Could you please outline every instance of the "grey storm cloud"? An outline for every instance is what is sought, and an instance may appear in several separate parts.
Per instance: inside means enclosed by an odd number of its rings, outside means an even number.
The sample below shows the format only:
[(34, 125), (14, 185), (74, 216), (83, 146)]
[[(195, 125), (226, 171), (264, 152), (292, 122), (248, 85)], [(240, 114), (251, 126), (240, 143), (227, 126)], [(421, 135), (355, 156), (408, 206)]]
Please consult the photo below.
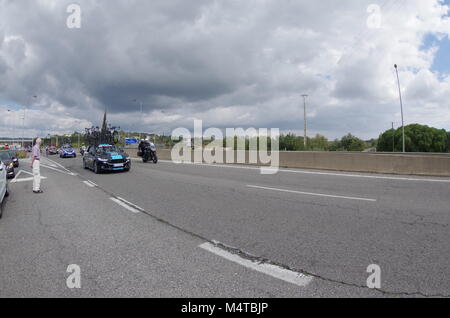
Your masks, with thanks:
[[(387, 27), (377, 33), (367, 28), (367, 6), (375, 1), (285, 1), (265, 0), (236, 1), (182, 0), (124, 1), (114, 0), (78, 1), (82, 11), (81, 29), (66, 28), (67, 6), (73, 2), (48, 0), (28, 1), (0, 0), (0, 73), (3, 79), (0, 85), (0, 103), (30, 104), (30, 94), (40, 95), (41, 110), (72, 116), (83, 124), (106, 109), (121, 127), (168, 131), (196, 118), (204, 119), (211, 126), (224, 127), (237, 125), (275, 127), (286, 130), (299, 128), (301, 93), (309, 93), (311, 105), (310, 111), (311, 129), (332, 137), (352, 131), (363, 136), (374, 136), (395, 116), (395, 88), (390, 68), (396, 58), (414, 68), (428, 69), (429, 58), (419, 50), (423, 34), (434, 31), (433, 26), (421, 25), (415, 29), (405, 30), (390, 19), (388, 10), (384, 16)], [(422, 10), (415, 0), (397, 17), (407, 19)], [(145, 119), (139, 117), (139, 108), (134, 99), (144, 102)], [(404, 76), (416, 86), (422, 82), (409, 73)], [(444, 18), (441, 13), (432, 11), (428, 17)], [(400, 29), (398, 38), (393, 37), (390, 29)], [(438, 0), (426, 0), (427, 4), (439, 5)], [(445, 81), (436, 80), (433, 85), (447, 85)], [(449, 97), (444, 93), (434, 99)], [(391, 3), (405, 5), (404, 0)], [(408, 57), (411, 51), (418, 56)]]

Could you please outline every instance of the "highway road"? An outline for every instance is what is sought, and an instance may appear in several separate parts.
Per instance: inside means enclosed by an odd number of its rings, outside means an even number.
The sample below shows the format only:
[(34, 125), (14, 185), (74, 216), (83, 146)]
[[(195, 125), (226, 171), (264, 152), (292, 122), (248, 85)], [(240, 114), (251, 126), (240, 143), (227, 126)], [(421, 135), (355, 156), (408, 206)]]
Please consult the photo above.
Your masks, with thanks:
[[(107, 173), (98, 175), (82, 168), (81, 158), (64, 160), (52, 157), (42, 161), (43, 189), (45, 193), (41, 195), (32, 194), (28, 164), (23, 163), (18, 178), (11, 183), (11, 195), (6, 204), (3, 217), (0, 221), (0, 297), (232, 297), (450, 297), (450, 179), (283, 169), (275, 176), (261, 175), (256, 167), (162, 163), (155, 165), (134, 160), (130, 173)], [(78, 264), (81, 269), (81, 289), (69, 289), (66, 285), (68, 264)], [(377, 264), (381, 270), (381, 290), (367, 288), (367, 266)]]

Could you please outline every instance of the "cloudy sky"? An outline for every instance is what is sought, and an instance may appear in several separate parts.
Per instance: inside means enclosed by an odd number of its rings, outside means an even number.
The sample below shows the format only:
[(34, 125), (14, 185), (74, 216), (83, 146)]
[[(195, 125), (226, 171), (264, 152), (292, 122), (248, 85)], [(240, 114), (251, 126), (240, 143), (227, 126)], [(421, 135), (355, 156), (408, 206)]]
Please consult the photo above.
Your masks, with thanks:
[[(376, 137), (393, 123), (400, 127), (401, 121), (394, 66), (398, 63), (404, 98), (406, 123), (421, 123), (450, 130), (450, 1), (432, 0), (244, 0), (81, 0), (77, 2), (81, 9), (81, 28), (67, 28), (69, 0), (0, 0), (0, 136), (22, 135), (23, 109), (28, 108), (25, 118), (26, 136), (73, 132), (101, 122), (101, 113), (107, 108), (111, 123), (122, 128), (169, 134), (176, 127), (191, 127), (194, 119), (203, 119), (205, 127), (266, 127), (302, 133), (303, 123), (302, 94), (308, 94), (309, 135), (320, 133), (330, 138), (336, 138), (350, 132), (364, 138)], [(135, 99), (143, 101), (143, 116), (139, 104)]]

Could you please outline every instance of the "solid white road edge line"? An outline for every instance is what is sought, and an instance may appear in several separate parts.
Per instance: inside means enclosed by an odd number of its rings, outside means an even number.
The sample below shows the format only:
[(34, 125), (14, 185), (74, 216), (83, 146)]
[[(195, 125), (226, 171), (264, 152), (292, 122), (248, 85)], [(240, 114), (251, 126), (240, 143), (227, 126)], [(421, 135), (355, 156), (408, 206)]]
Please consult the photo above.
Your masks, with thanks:
[[(27, 171), (23, 170), (19, 170), (17, 174), (15, 176), (10, 182), (11, 183), (24, 182), (29, 181), (33, 181), (34, 179), (34, 177), (31, 177), (18, 179), (19, 176), (23, 173), (33, 176), (33, 174)], [(47, 177), (41, 176), (41, 180), (46, 179), (47, 179)]]
[(27, 171), (23, 170), (19, 170), (16, 174), (14, 178), (11, 181), (11, 183), (17, 182), (16, 180), (18, 179), (19, 175), (22, 175), (20, 174), (25, 173), (32, 176), (33, 174)]
[[(34, 177), (31, 177), (27, 178), (15, 179), (11, 180), (11, 183), (26, 182), (35, 180), (34, 179)], [(42, 177), (42, 175), (40, 179), (42, 180), (47, 179), (46, 177)]]
[(201, 248), (216, 255), (255, 271), (263, 273), (270, 276), (301, 287), (305, 287), (311, 282), (313, 278), (300, 273), (285, 269), (281, 267), (269, 264), (259, 263), (249, 260), (243, 258), (235, 254), (233, 254), (214, 245), (210, 243), (205, 243), (198, 246)]
[(375, 199), (364, 198), (358, 197), (351, 197), (347, 196), (333, 195), (317, 193), (304, 192), (292, 190), (283, 189), (266, 187), (252, 185), (248, 185), (246, 186), (250, 188), (259, 189), (273, 191), (290, 193), (297, 194), (313, 196), (327, 197), (332, 198), (363, 201), (374, 202), (378, 201)]
[(52, 167), (45, 164), (40, 163), (42, 164), (40, 166), (44, 168), (50, 169), (61, 173), (73, 176), (77, 175), (76, 174), (55, 168)]
[(58, 166), (63, 169), (69, 173), (73, 173), (61, 164), (48, 158), (42, 158), (46, 160), (47, 160), (53, 164)]
[[(66, 170), (61, 170), (57, 168), (53, 167), (56, 165), (51, 165), (45, 164), (41, 162), (40, 167), (41, 167), (49, 169), (65, 174), (72, 176), (76, 176), (78, 174), (68, 171), (70, 170), (64, 169)], [(25, 162), (31, 163), (30, 159)], [(25, 169), (24, 172), (26, 172)]]
[(136, 213), (140, 213), (140, 211), (136, 209), (122, 201), (116, 198), (112, 197), (110, 197), (111, 200), (117, 204), (128, 210), (133, 213), (138, 214)]
[[(327, 172), (309, 171), (301, 170), (297, 170), (281, 169), (281, 168), (277, 170), (280, 172), (286, 173), (307, 174), (314, 175), (335, 176), (353, 178), (363, 178), (372, 179), (389, 180), (408, 181), (427, 182), (446, 183), (450, 183), (450, 179), (435, 179), (425, 178), (397, 177), (383, 176), (356, 174), (351, 174)], [(203, 166), (223, 168), (237, 169), (258, 170), (262, 167), (256, 167), (244, 166), (232, 164), (227, 165), (223, 164), (214, 164), (198, 163), (186, 162), (176, 163), (170, 160), (159, 160), (159, 162), (169, 163), (176, 164), (181, 164)], [(140, 160), (137, 158), (131, 158), (134, 160)]]

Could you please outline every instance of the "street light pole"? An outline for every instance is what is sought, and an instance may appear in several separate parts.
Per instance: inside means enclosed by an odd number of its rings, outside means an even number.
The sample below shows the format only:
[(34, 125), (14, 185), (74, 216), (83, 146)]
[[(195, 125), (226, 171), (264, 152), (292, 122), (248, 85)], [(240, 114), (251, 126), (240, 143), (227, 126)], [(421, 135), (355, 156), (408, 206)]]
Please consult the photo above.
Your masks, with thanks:
[(392, 122), (392, 126), (393, 140), (393, 154), (395, 151), (395, 133), (394, 126), (394, 122)]
[(307, 94), (303, 94), (302, 97), (303, 97), (304, 105), (304, 147), (306, 151), (307, 143), (307, 125), (306, 108), (306, 99), (308, 96)]
[[(140, 104), (141, 118), (143, 117), (143, 102), (141, 100), (135, 99), (132, 101)], [(139, 138), (142, 139), (141, 132), (139, 132)]]
[(400, 102), (401, 109), (402, 125), (402, 135), (403, 143), (403, 153), (407, 152), (406, 151), (405, 142), (405, 132), (404, 121), (403, 104), (401, 90), (400, 81), (399, 79), (398, 68), (397, 64), (394, 65), (396, 72), (398, 85)]
[[(25, 106), (24, 109), (23, 119), (22, 126), (22, 151), (24, 148), (24, 142), (25, 126), (25, 121), (27, 106)], [(32, 98), (37, 99), (37, 96), (33, 95), (35, 96), (32, 96)], [(32, 143), (33, 145), (33, 142)]]
[(13, 117), (13, 140), (14, 140), (13, 144), (15, 145), (16, 141), (17, 143), (16, 136), (17, 138), (16, 133), (16, 126), (17, 122), (16, 119), (16, 115), (14, 112)]
[(23, 151), (24, 149), (24, 139), (25, 123), (25, 109), (27, 108), (24, 108), (24, 111), (22, 119), (22, 138), (21, 147)]
[[(12, 120), (13, 126), (13, 131), (12, 142), (12, 146), (14, 146), (14, 120)], [(7, 109), (7, 112), (10, 114), (8, 115), (12, 114), (12, 110), (11, 109)]]

